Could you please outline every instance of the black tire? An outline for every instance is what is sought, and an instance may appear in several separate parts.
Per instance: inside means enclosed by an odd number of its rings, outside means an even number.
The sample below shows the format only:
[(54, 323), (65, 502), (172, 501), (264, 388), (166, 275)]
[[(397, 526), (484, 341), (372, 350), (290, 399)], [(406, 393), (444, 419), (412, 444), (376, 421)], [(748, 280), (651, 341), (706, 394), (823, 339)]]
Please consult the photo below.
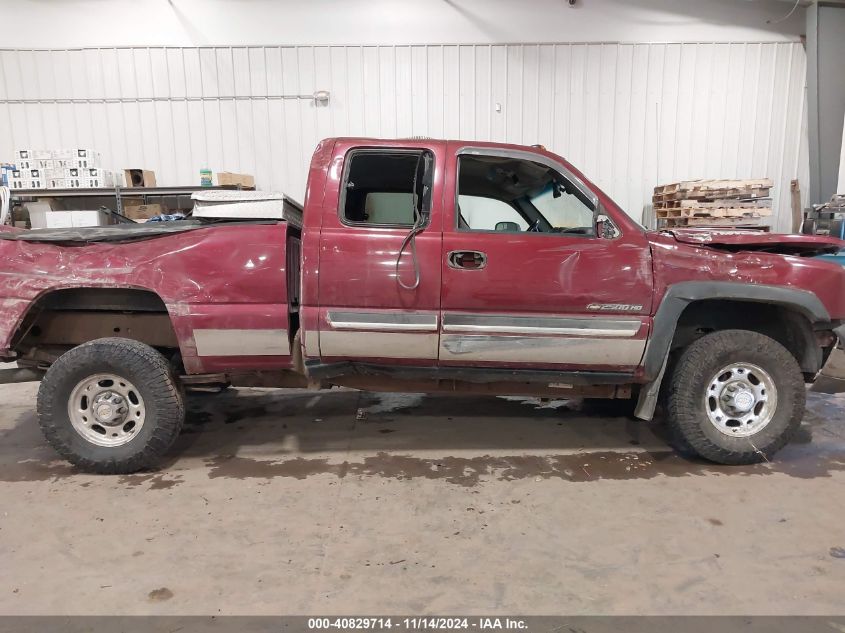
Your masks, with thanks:
[[(178, 382), (165, 358), (148, 345), (125, 338), (104, 338), (89, 342), (69, 350), (50, 366), (41, 383), (37, 400), (38, 419), (43, 433), (49, 443), (61, 456), (85, 471), (103, 474), (124, 474), (155, 466), (179, 435), (185, 416), (183, 397)], [(84, 381), (98, 374), (111, 374), (124, 378), (139, 392), (144, 409), (143, 421), (135, 434), (120, 446), (100, 446), (85, 438), (72, 424), (69, 409), (69, 402), (74, 389)]]
[[(708, 460), (722, 464), (750, 464), (770, 459), (778, 450), (788, 443), (799, 426), (804, 414), (806, 393), (802, 374), (794, 356), (778, 342), (762, 334), (743, 330), (726, 330), (709, 334), (697, 340), (684, 350), (671, 377), (668, 398), (668, 423), (674, 445), (683, 452), (692, 452)], [(769, 422), (749, 437), (736, 437), (728, 435), (711, 422), (707, 414), (709, 381), (717, 372), (735, 363), (749, 363), (768, 373), (777, 391), (777, 403)]]

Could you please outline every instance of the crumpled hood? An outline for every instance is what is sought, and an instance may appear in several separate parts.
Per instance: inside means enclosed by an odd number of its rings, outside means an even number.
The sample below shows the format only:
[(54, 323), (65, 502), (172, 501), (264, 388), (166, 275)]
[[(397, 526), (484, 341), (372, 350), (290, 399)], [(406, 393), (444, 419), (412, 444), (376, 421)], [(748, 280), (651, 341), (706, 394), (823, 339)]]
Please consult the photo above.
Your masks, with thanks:
[(788, 255), (811, 256), (836, 253), (845, 248), (845, 241), (826, 236), (795, 234), (780, 234), (754, 230), (674, 228), (650, 233), (657, 238), (670, 236), (680, 243), (732, 252), (751, 251)]

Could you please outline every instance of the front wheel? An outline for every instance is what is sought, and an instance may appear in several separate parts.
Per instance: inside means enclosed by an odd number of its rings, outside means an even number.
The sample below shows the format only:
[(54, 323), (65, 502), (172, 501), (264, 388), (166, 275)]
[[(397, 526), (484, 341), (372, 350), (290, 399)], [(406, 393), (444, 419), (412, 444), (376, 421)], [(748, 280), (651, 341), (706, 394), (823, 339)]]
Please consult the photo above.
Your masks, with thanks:
[(796, 360), (789, 351), (773, 339), (755, 332), (740, 330), (726, 330), (709, 334), (697, 340), (682, 353), (671, 378), (668, 400), (668, 421), (676, 445), (681, 449), (694, 452), (711, 461), (723, 464), (747, 464), (768, 460), (790, 440), (803, 419), (805, 404), (805, 388), (802, 374)]
[(37, 401), (39, 423), (47, 440), (60, 455), (83, 470), (104, 474), (129, 473), (154, 466), (178, 436), (184, 419), (184, 407), (182, 395), (172, 371), (165, 358), (153, 348), (137, 341), (120, 338), (103, 338), (70, 349), (50, 366), (41, 383)]

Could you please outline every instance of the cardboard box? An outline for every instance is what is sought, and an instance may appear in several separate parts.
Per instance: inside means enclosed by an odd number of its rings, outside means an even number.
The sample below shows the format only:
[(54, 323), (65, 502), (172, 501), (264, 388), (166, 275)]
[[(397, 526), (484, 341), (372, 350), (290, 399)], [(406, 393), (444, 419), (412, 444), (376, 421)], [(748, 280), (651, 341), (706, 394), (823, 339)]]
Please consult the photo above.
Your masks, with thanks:
[[(76, 178), (96, 176), (105, 171), (99, 168), (86, 168), (74, 166), (58, 166), (48, 170), (44, 170), (47, 178)], [(73, 162), (71, 161), (61, 161), (66, 163)]]
[(25, 160), (48, 159), (54, 158), (50, 150), (38, 150), (29, 148), (15, 149), (15, 160)]
[(21, 169), (31, 169), (35, 168), (46, 169), (71, 167), (86, 168), (97, 168), (101, 166), (101, 154), (94, 149), (60, 149), (52, 150), (18, 149), (15, 153), (15, 164)]
[(66, 226), (67, 219), (60, 216), (70, 216), (70, 226), (75, 227), (82, 227), (105, 226), (109, 224), (109, 215), (99, 210), (75, 210), (73, 211), (52, 211), (47, 216), (48, 228), (58, 228), (59, 224)]
[(51, 205), (46, 202), (37, 201), (33, 202), (26, 202), (23, 206), (27, 213), (32, 228), (47, 228), (46, 214), (52, 212)]
[(28, 204), (31, 228), (58, 228), (104, 226), (109, 223), (109, 216), (105, 212), (97, 210), (58, 211), (49, 209), (47, 205), (43, 207)]
[(167, 212), (166, 208), (160, 204), (152, 204), (128, 205), (124, 204), (123, 209), (123, 215), (128, 218), (134, 220), (145, 220)]
[(49, 172), (54, 179), (65, 179), (73, 184), (64, 185), (69, 188), (107, 188), (114, 187), (114, 175), (112, 172), (98, 168), (77, 168), (65, 168), (60, 170), (54, 169)]
[(243, 188), (255, 188), (255, 183), (253, 175), (227, 172), (217, 172), (217, 181), (219, 186), (239, 186)]
[(156, 186), (156, 180), (154, 171), (135, 168), (124, 169), (124, 176), (127, 187), (146, 187), (148, 188)]
[(70, 149), (61, 149), (51, 150), (52, 158), (66, 160), (81, 160), (86, 162), (92, 167), (98, 166), (101, 161), (101, 153), (95, 150), (86, 148), (72, 148)]
[(38, 168), (34, 168), (32, 169), (23, 169), (13, 170), (12, 175), (12, 179), (21, 179), (25, 180), (30, 179), (40, 179), (44, 176)]
[(99, 166), (99, 161), (86, 158), (74, 158), (72, 159), (63, 159), (66, 167), (86, 168)]
[(86, 177), (80, 178), (82, 188), (108, 188), (114, 186), (113, 179), (105, 176)]
[(39, 178), (12, 178), (10, 181), (10, 189), (20, 190), (35, 189), (43, 189), (44, 187), (45, 181)]

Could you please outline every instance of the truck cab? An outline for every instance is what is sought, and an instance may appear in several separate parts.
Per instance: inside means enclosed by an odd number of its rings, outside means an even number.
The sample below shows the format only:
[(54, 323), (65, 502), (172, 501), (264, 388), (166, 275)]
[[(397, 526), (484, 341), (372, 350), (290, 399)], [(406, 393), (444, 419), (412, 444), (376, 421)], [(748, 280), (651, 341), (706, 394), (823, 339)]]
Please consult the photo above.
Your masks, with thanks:
[(413, 141), (375, 143), (356, 139), (339, 139), (317, 149), (330, 163), (330, 169), (311, 169), (303, 244), (306, 269), (316, 266), (321, 274), (303, 279), (304, 356), (318, 374), (332, 371), (324, 365), (351, 363), (383, 367), (439, 368), (442, 376), (459, 369), (465, 379), (482, 381), (514, 371), (588, 373), (601, 382), (634, 382), (649, 334), (653, 283), (650, 247), (644, 231), (568, 163), (542, 150), (480, 143)]

